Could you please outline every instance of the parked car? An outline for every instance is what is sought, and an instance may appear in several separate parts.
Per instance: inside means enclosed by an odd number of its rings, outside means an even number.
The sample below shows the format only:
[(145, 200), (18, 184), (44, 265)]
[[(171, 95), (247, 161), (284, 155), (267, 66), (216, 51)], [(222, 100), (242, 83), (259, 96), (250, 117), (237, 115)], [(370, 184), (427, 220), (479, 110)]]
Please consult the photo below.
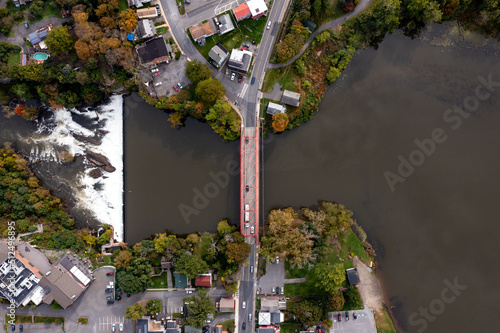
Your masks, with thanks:
[(246, 307), (246, 303), (247, 302), (243, 301), (242, 306), (243, 309), (247, 308)]
[(123, 331), (124, 329), (123, 323), (120, 323), (119, 327), (119, 331)]
[(116, 299), (116, 300), (120, 301), (118, 300), (121, 300), (121, 296), (117, 296)]
[(23, 332), (23, 326), (21, 323), (19, 327), (20, 332)]
[(234, 71), (231, 76), (231, 81), (234, 81), (235, 75)]
[(356, 320), (357, 318), (357, 314), (355, 313), (353, 313), (353, 319)]
[(250, 313), (248, 316), (248, 321), (251, 322), (252, 318), (252, 314)]
[(275, 288), (273, 286), (272, 290), (272, 294), (276, 293), (275, 292)]
[(245, 321), (242, 325), (242, 330), (245, 330), (246, 329), (246, 325)]
[(239, 83), (243, 82), (242, 81), (243, 76), (241, 75), (239, 75), (238, 80)]
[[(116, 289), (116, 291), (120, 292), (121, 290), (118, 286)], [(120, 293), (120, 294), (121, 294), (122, 293)]]
[(132, 295), (129, 293), (127, 293), (127, 297), (130, 297)]
[(116, 330), (116, 324), (112, 324), (112, 332), (115, 332)]
[(255, 77), (252, 77), (251, 82), (252, 86), (255, 82)]
[(185, 308), (182, 307), (180, 308), (180, 312), (182, 315), (184, 311), (182, 310)]
[(276, 256), (276, 261), (277, 265), (279, 262), (279, 258), (280, 257)]
[(338, 315), (338, 321), (341, 322), (342, 317), (340, 313)]
[(14, 331), (15, 331), (15, 324), (11, 324), (11, 330)]
[(276, 294), (279, 294), (280, 292), (280, 287), (276, 287)]
[(109, 272), (105, 274), (108, 276), (112, 276), (115, 274), (113, 272)]
[(108, 306), (109, 305), (114, 304), (114, 301), (107, 301)]
[(280, 291), (280, 295), (281, 293), (283, 296), (284, 292), (284, 287), (285, 286), (281, 287)]
[(175, 85), (173, 85), (174, 90), (177, 92), (179, 91), (179, 88)]
[(183, 89), (183, 87), (180, 82), (176, 85), (180, 88), (178, 89)]
[(271, 26), (271, 22), (270, 20), (267, 24), (267, 25), (266, 29), (269, 30)]
[(109, 293), (113, 292), (113, 289), (112, 288), (109, 288), (105, 289), (106, 294), (107, 293)]
[(158, 86), (162, 85), (162, 82), (158, 82), (154, 84), (155, 87)]
[(106, 298), (109, 302), (109, 300), (113, 300), (115, 298), (113, 296), (109, 296)]
[(159, 76), (160, 74), (160, 72), (155, 72), (157, 73), (153, 73), (153, 76)]
[(25, 28), (28, 29), (29, 27), (28, 21), (27, 20), (24, 24)]
[(349, 318), (349, 312), (347, 311), (345, 313), (346, 319), (348, 322)]

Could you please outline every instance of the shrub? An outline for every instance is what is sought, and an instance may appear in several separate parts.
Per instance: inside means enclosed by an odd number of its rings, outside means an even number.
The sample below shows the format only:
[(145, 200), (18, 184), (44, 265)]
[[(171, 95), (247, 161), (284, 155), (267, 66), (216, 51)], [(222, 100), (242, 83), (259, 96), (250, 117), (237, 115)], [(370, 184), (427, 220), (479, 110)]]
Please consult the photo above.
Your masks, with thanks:
[(77, 320), (78, 323), (87, 324), (89, 320), (88, 318), (84, 317), (79, 317)]
[(353, 231), (361, 243), (365, 243), (367, 238), (367, 234), (366, 233), (362, 228), (362, 227), (357, 224), (355, 221), (351, 227)]

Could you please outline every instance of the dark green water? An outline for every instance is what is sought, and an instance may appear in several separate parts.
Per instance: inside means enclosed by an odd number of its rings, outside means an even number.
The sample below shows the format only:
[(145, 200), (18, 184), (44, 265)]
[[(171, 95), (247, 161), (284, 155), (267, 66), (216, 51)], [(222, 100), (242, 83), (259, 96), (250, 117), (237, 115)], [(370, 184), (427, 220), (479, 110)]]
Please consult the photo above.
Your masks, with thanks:
[[(475, 35), (466, 36), (470, 42), (463, 43), (448, 37), (456, 32), (435, 26), (419, 40), (410, 40), (398, 34), (387, 37), (377, 50), (362, 50), (353, 60), (341, 79), (329, 88), (315, 118), (299, 128), (267, 140), (264, 152), (264, 210), (287, 206), (299, 207), (313, 205), (319, 200), (337, 201), (355, 212), (355, 217), (367, 232), (378, 253), (379, 273), (382, 278), (388, 303), (404, 332), (497, 332), (500, 322), (497, 312), (500, 296), (498, 258), (500, 179), (498, 172), (500, 164), (500, 87), (477, 88), (481, 83), (480, 76), (500, 83), (499, 44)], [(224, 144), (206, 125), (191, 121), (180, 131), (170, 129), (166, 115), (131, 96), (125, 100), (126, 236), (127, 242), (135, 242), (148, 235), (168, 229), (177, 233), (214, 230), (220, 218), (228, 217), (235, 223), (238, 217), (239, 176), (231, 176), (229, 184), (223, 188), (195, 215), (187, 223), (178, 207), (184, 203), (193, 207), (194, 190), (215, 182), (209, 174), (222, 172), (232, 160), (238, 161), (238, 144)], [(418, 165), (399, 174), (400, 157)], [(459, 113), (447, 111), (465, 103), (476, 111)], [(391, 188), (386, 179), (387, 175), (400, 177)], [(426, 142), (423, 153), (414, 141)], [(481, 99), (474, 104), (476, 88)], [(434, 132), (434, 144), (428, 143)], [(455, 281), (460, 287), (449, 288)]]

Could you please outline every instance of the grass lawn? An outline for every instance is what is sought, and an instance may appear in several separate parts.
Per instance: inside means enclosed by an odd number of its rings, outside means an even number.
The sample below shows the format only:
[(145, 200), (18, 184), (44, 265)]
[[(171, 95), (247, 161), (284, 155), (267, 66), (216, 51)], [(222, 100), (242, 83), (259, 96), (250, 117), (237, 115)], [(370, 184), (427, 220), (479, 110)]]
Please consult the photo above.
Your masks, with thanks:
[(200, 236), (201, 240), (195, 248), (194, 250), (194, 254), (201, 258), (203, 253), (206, 253), (212, 242), (212, 235), (208, 233), (205, 233)]
[[(32, 316), (30, 315), (16, 315), (15, 318), (14, 322), (17, 323), (32, 323)], [(5, 317), (5, 322), (7, 322), (11, 320), (6, 314)]]
[(255, 40), (258, 45), (262, 38), (263, 32), (265, 28), (267, 20), (267, 17), (264, 16), (256, 20), (246, 20), (242, 21), (238, 24), (244, 38), (248, 39), (250, 41)]
[(384, 307), (384, 309), (375, 312), (375, 318), (377, 330), (377, 333), (395, 333), (396, 331), (394, 327), (391, 319), (387, 312)]
[(11, 66), (16, 64), (20, 64), (20, 53), (11, 53), (9, 56), (8, 61), (8, 65)]
[(283, 323), (279, 326), (281, 327), (280, 332), (283, 333), (293, 333), (300, 332), (301, 330), (301, 325), (297, 323)]
[(128, 4), (127, 0), (119, 0), (118, 2), (119, 6), (119, 10), (122, 11), (126, 9), (128, 9)]
[(291, 69), (291, 66), (287, 66), (287, 67), (275, 69), (272, 69), (266, 72), (264, 84), (263, 89), (264, 92), (271, 92), (275, 83), (277, 82), (282, 84), (282, 89), (290, 90), (295, 91), (294, 82), (294, 78), (295, 76)]
[(159, 276), (153, 276), (151, 277), (151, 281), (148, 286), (148, 288), (167, 288), (168, 286), (167, 273), (164, 273)]
[(168, 32), (166, 31), (168, 31), (166, 27), (161, 27), (156, 29), (157, 34), (164, 34)]
[(289, 284), (285, 284), (284, 286), (285, 290), (285, 294), (288, 296), (307, 296), (321, 294), (323, 293), (316, 287), (315, 287), (313, 279), (309, 279), (305, 282), (301, 283)]

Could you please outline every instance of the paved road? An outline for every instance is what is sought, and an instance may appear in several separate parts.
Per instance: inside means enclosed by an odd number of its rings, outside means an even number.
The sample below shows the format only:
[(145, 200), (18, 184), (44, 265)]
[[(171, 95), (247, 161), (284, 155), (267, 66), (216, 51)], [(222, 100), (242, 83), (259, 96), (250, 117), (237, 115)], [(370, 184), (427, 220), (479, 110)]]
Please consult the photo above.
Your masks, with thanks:
[(326, 29), (333, 28), (355, 16), (366, 9), (370, 5), (373, 0), (361, 0), (359, 4), (355, 8), (352, 12), (339, 18), (326, 23), (317, 29), (308, 39), (298, 54), (291, 58), (287, 63), (283, 64), (268, 64), (267, 69), (278, 68), (284, 67), (289, 65), (299, 58), (302, 53), (306, 50), (309, 45), (319, 33)]

